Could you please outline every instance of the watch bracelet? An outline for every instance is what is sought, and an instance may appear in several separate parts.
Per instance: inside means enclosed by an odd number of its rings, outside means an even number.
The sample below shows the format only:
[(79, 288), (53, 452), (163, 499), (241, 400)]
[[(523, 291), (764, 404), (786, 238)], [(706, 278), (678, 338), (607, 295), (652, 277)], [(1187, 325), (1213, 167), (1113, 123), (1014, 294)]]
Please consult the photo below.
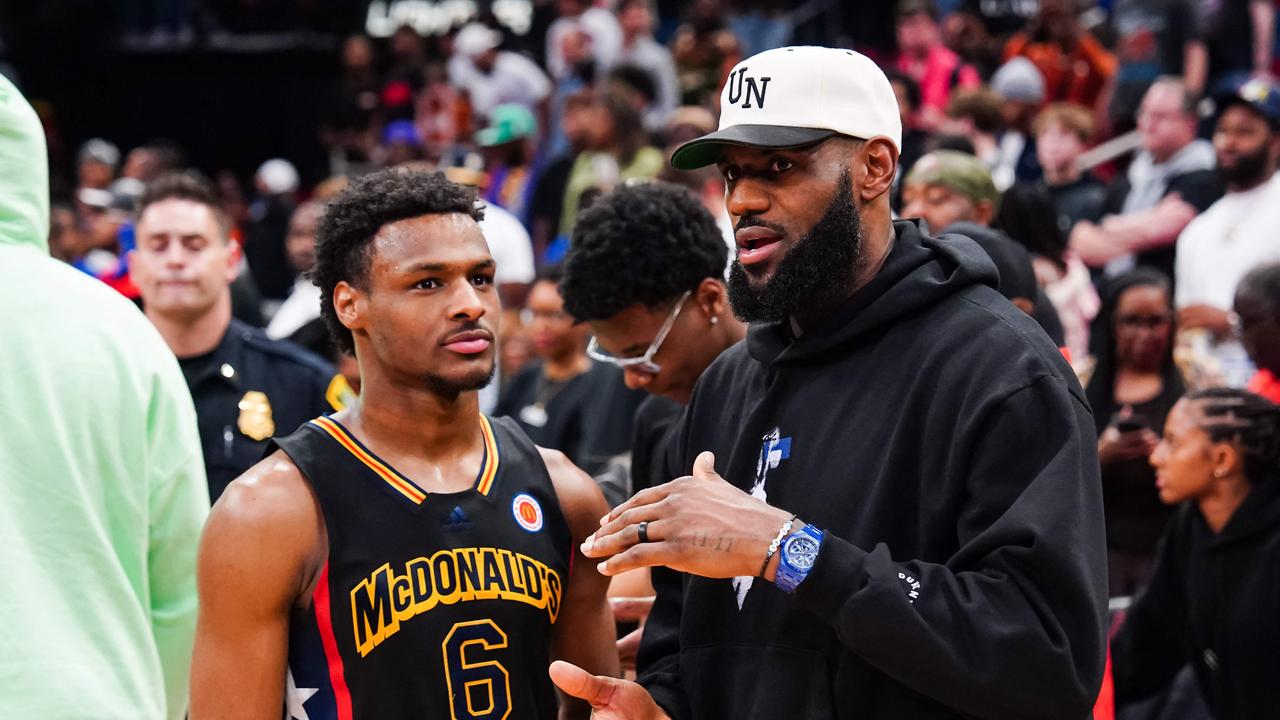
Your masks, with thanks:
[(793, 514), (790, 519), (783, 524), (778, 533), (769, 546), (766, 556), (759, 572), (758, 576), (763, 577), (767, 569), (769, 562), (779, 549), (784, 538), (789, 535), (795, 522), (798, 518), (798, 514)]

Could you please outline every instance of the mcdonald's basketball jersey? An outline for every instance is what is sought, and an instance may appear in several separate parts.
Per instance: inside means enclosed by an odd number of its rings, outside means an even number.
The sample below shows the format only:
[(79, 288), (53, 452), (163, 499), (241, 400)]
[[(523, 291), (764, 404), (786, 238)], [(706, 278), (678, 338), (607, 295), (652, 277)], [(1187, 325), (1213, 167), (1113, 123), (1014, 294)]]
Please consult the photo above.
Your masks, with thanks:
[(319, 417), (276, 443), (296, 464), (318, 498), (326, 524), (329, 552), (308, 609), (295, 612), (291, 620), (285, 718), (304, 720), (381, 720), (387, 718), (516, 720), (555, 718), (557, 699), (548, 675), (551, 631), (558, 615), (569, 568), (571, 537), (547, 470), (534, 444), (510, 421), (478, 417), (486, 451), (474, 488), (454, 493), (427, 493), (371, 452), (333, 418)]

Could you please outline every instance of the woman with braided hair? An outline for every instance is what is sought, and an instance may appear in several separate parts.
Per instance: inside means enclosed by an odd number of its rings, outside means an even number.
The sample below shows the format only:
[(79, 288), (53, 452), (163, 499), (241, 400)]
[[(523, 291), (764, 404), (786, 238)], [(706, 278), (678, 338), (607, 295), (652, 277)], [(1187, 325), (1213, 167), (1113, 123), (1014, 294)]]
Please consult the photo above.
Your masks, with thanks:
[(1162, 502), (1181, 505), (1164, 534), (1151, 583), (1135, 602), (1112, 644), (1117, 705), (1141, 699), (1163, 689), (1184, 664), (1190, 663), (1209, 708), (1217, 719), (1272, 717), (1280, 705), (1280, 539), (1280, 407), (1244, 390), (1220, 388), (1190, 394), (1178, 402), (1168, 415), (1163, 438), (1150, 458)]

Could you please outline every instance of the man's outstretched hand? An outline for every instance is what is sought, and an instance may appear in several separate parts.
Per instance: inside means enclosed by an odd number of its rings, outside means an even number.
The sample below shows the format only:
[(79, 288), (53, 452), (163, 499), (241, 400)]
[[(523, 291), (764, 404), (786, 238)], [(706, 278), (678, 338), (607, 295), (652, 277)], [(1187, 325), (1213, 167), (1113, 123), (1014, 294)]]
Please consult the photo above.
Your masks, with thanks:
[(593, 675), (574, 665), (563, 661), (556, 661), (550, 666), (549, 673), (554, 683), (566, 694), (584, 700), (592, 706), (592, 720), (670, 720), (643, 687), (634, 682), (610, 677)]
[[(634, 568), (662, 565), (678, 571), (710, 578), (725, 578), (760, 575), (771, 541), (791, 515), (787, 511), (772, 507), (724, 480), (714, 469), (714, 454), (704, 451), (696, 458), (691, 475), (654, 487), (642, 490), (602, 519), (601, 528), (583, 542), (582, 551), (589, 558), (609, 558), (598, 566), (600, 572), (612, 576)], [(639, 525), (646, 522), (648, 542), (640, 542)], [(764, 577), (772, 582), (771, 568), (765, 568)]]

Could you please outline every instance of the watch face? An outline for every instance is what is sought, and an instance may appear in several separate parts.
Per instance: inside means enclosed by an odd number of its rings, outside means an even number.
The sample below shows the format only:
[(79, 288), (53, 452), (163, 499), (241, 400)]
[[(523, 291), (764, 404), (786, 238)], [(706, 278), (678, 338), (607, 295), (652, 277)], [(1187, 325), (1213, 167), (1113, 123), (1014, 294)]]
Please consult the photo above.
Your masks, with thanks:
[(808, 570), (814, 565), (819, 549), (819, 543), (807, 535), (800, 535), (789, 540), (784, 549), (785, 556), (789, 565), (801, 570)]

